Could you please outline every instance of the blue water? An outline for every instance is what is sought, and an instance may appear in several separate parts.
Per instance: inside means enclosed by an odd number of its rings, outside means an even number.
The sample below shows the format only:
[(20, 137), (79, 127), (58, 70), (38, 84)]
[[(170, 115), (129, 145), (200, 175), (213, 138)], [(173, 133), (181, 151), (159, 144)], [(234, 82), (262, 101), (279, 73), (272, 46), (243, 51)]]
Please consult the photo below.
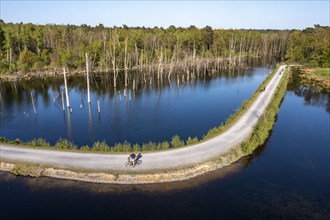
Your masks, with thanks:
[(266, 143), (255, 151), (253, 155), (243, 158), (236, 163), (223, 169), (212, 172), (187, 181), (175, 183), (143, 185), (139, 186), (133, 185), (122, 186), (116, 185), (93, 184), (45, 178), (36, 178), (18, 177), (2, 172), (0, 176), (0, 202), (1, 218), (6, 219), (136, 219), (264, 219), (307, 219), (328, 220), (330, 216), (330, 167), (329, 106), (330, 94), (321, 93), (291, 81), (279, 111), (276, 123), (270, 136)]
[[(266, 68), (248, 68), (240, 70), (230, 71), (226, 70), (197, 78), (193, 81), (177, 86), (175, 77), (169, 85), (166, 76), (164, 82), (158, 82), (155, 77), (152, 84), (144, 84), (144, 80), (137, 79), (138, 90), (132, 91), (132, 81), (126, 91), (126, 97), (124, 97), (124, 90), (122, 86), (116, 89), (116, 93), (106, 77), (100, 78), (91, 77), (91, 109), (87, 103), (86, 82), (83, 77), (73, 77), (68, 80), (70, 101), (72, 114), (62, 110), (61, 96), (57, 96), (59, 90), (64, 90), (63, 79), (23, 81), (14, 83), (0, 83), (1, 100), (1, 122), (0, 135), (10, 139), (18, 138), (25, 141), (40, 137), (44, 138), (53, 145), (60, 137), (69, 139), (78, 145), (91, 145), (98, 140), (104, 140), (110, 145), (127, 140), (132, 143), (137, 143), (141, 144), (150, 141), (158, 142), (171, 139), (176, 134), (186, 140), (189, 136), (201, 138), (212, 128), (221, 124), (240, 107), (242, 101), (249, 98), (272, 69)], [(31, 90), (36, 101), (36, 116), (34, 113), (31, 98)], [(101, 112), (97, 113), (97, 100), (100, 100)]]

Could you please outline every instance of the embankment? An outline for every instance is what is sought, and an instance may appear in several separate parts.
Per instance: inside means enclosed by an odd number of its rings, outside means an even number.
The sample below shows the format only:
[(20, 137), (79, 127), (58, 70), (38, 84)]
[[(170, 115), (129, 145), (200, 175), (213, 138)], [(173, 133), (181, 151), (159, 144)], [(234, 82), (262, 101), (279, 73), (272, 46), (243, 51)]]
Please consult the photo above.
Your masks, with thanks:
[[(268, 84), (265, 92), (260, 92), (257, 98), (249, 108), (229, 129), (217, 136), (190, 147), (161, 152), (149, 153), (143, 154), (143, 164), (134, 169), (130, 168), (125, 168), (124, 163), (126, 159), (127, 155), (105, 155), (85, 153), (69, 152), (59, 152), (42, 149), (40, 150), (0, 145), (1, 155), (1, 170), (8, 171), (18, 175), (33, 176), (44, 176), (82, 181), (106, 183), (129, 184), (164, 182), (184, 180), (226, 166), (244, 156), (251, 153), (253, 150), (265, 141), (274, 123), (279, 106), (284, 95), (287, 83), (287, 78), (286, 74), (279, 74), (283, 67), (283, 65), (274, 75)], [(267, 128), (266, 132), (259, 133), (263, 128)]]

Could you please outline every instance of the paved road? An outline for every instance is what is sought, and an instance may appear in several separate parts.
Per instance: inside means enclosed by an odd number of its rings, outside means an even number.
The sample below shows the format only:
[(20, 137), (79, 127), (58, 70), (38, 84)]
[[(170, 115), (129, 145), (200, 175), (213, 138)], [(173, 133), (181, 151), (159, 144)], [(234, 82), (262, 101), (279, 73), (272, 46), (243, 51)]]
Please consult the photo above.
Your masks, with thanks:
[[(189, 147), (161, 152), (145, 153), (142, 158), (143, 162), (141, 165), (135, 167), (136, 170), (145, 170), (171, 168), (188, 165), (194, 163), (204, 161), (227, 151), (231, 148), (240, 143), (250, 134), (259, 117), (264, 111), (266, 106), (269, 102), (283, 74), (277, 74), (286, 66), (281, 66), (276, 74), (268, 84), (265, 91), (263, 91), (249, 109), (230, 129), (218, 136), (205, 142)], [(39, 149), (31, 149), (9, 146), (0, 144), (0, 155), (1, 159), (8, 159), (12, 160), (36, 163), (58, 168), (85, 168), (99, 170), (131, 170), (133, 169), (124, 165), (127, 160), (128, 154), (104, 154), (82, 153), (64, 152)]]

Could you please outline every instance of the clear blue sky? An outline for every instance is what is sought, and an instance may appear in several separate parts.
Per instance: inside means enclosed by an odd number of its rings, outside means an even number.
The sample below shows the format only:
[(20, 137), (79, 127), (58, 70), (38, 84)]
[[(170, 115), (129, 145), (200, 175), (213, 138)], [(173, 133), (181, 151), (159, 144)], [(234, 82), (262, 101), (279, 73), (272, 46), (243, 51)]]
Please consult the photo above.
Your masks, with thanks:
[(166, 28), (171, 25), (186, 27), (190, 25), (194, 25), (198, 27), (203, 27), (207, 25), (217, 28), (274, 29), (303, 29), (307, 27), (313, 27), (315, 23), (324, 26), (329, 26), (329, 0), (321, 1), (39, 1), (30, 1), (0, 0), (0, 18), (6, 22), (17, 22), (41, 24), (53, 23), (58, 24), (86, 24), (94, 26), (100, 23), (106, 26), (120, 26), (123, 24), (130, 26), (143, 26), (148, 27), (161, 26)]

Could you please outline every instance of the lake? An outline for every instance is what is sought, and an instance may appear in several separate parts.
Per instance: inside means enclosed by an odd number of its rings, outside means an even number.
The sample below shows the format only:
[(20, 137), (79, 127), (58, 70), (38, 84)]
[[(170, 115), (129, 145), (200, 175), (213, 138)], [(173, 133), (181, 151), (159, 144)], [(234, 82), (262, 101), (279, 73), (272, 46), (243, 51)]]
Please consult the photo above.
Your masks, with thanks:
[[(132, 81), (126, 90), (121, 83), (114, 90), (111, 78), (91, 76), (91, 104), (87, 104), (87, 89), (85, 77), (69, 77), (68, 82), (69, 97), (72, 113), (68, 111), (66, 107), (62, 111), (62, 99), (61, 91), (65, 91), (63, 79), (41, 79), (28, 81), (24, 80), (17, 82), (0, 82), (1, 101), (1, 109), (0, 113), (1, 125), (0, 132), (2, 136), (11, 139), (17, 138), (26, 141), (41, 137), (54, 145), (59, 138), (69, 139), (79, 146), (86, 145), (92, 146), (94, 142), (104, 140), (110, 145), (127, 140), (131, 143), (145, 144), (150, 141), (157, 142), (169, 140), (176, 134), (186, 140), (189, 136), (201, 138), (212, 128), (221, 124), (240, 107), (242, 102), (250, 97), (272, 69), (269, 68), (245, 68), (247, 69), (227, 70), (204, 74), (188, 81), (185, 79), (183, 84), (181, 77), (179, 86), (175, 75), (169, 82), (166, 78), (161, 81), (157, 80), (156, 76), (136, 78), (134, 91)], [(98, 100), (100, 104), (100, 114), (98, 110)], [(31, 91), (35, 106), (32, 104)], [(121, 76), (119, 82), (124, 81)]]
[[(123, 186), (85, 183), (47, 178), (36, 178), (18, 177), (2, 172), (0, 174), (0, 195), (1, 217), (5, 219), (38, 219), (42, 218), (53, 219), (61, 219), (65, 218), (76, 219), (190, 219), (329, 219), (330, 213), (330, 173), (329, 132), (330, 94), (321, 93), (314, 89), (303, 86), (293, 79), (289, 82), (288, 89), (280, 108), (277, 119), (272, 132), (266, 143), (255, 151), (253, 155), (244, 158), (229, 166), (187, 181), (163, 184), (137, 185), (129, 185)], [(263, 72), (259, 77), (264, 78)], [(248, 81), (253, 81), (251, 76)]]

